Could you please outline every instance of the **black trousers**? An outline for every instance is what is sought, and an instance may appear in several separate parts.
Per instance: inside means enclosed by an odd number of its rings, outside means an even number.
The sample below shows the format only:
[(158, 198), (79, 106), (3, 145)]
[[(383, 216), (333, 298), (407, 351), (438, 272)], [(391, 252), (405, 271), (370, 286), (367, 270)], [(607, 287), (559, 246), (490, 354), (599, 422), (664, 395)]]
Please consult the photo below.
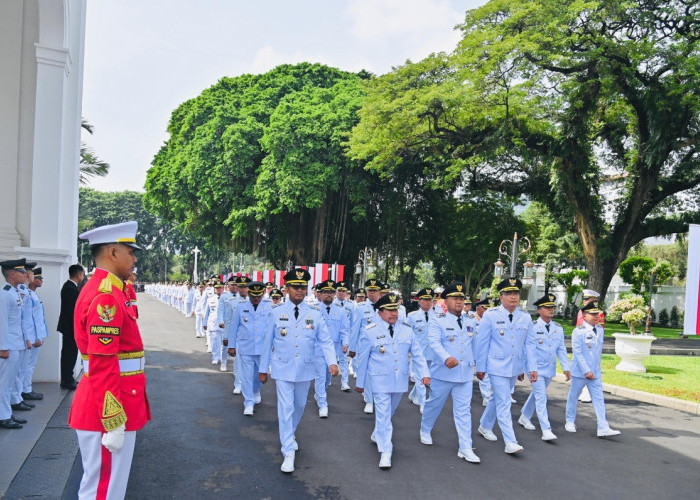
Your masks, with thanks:
[(61, 383), (69, 384), (74, 382), (73, 374), (75, 365), (77, 360), (78, 349), (73, 334), (62, 334), (63, 338), (63, 343), (61, 353)]

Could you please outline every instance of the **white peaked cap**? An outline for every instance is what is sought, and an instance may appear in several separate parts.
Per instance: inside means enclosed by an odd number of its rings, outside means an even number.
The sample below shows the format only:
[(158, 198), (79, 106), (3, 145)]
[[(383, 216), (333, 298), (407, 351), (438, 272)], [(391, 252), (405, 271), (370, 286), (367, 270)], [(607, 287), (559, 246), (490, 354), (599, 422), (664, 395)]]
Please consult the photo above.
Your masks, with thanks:
[(85, 232), (79, 235), (80, 239), (88, 240), (90, 246), (111, 243), (119, 243), (124, 244), (136, 249), (142, 249), (136, 243), (135, 238), (138, 226), (137, 221), (130, 221), (122, 223), (101, 226)]
[(584, 289), (582, 293), (583, 293), (583, 297), (584, 299), (589, 298), (599, 298), (600, 296), (601, 295), (597, 292), (592, 290), (586, 289)]

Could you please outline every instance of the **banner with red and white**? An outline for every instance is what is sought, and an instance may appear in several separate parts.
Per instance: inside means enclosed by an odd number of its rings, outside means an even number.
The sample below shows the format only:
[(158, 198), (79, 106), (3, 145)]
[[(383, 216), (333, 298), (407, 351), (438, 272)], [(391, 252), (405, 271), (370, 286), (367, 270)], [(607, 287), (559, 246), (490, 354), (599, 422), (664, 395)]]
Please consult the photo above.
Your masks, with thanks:
[(696, 224), (689, 224), (688, 251), (685, 303), (684, 326), (684, 334), (689, 335), (700, 335), (700, 229), (700, 225)]

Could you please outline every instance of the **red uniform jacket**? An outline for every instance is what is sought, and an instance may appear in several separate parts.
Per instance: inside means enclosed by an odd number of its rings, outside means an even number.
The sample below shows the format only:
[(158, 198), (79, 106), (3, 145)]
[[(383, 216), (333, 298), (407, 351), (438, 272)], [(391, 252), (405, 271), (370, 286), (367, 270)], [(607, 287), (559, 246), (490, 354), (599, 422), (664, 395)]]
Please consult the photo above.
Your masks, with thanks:
[[(127, 432), (141, 429), (151, 417), (150, 409), (146, 393), (146, 381), (143, 369), (143, 345), (134, 312), (124, 291), (124, 284), (117, 276), (98, 268), (92, 277), (83, 287), (76, 303), (74, 319), (75, 340), (80, 351), (88, 363), (88, 371), (81, 379), (75, 393), (68, 421), (70, 428), (91, 431), (109, 431), (125, 423)], [(120, 360), (124, 365), (120, 370)]]
[(138, 311), (137, 300), (137, 296), (133, 284), (130, 280), (125, 280), (125, 286), (124, 290), (125, 294), (130, 301), (130, 305), (133, 310), (135, 318), (138, 319), (139, 316)]

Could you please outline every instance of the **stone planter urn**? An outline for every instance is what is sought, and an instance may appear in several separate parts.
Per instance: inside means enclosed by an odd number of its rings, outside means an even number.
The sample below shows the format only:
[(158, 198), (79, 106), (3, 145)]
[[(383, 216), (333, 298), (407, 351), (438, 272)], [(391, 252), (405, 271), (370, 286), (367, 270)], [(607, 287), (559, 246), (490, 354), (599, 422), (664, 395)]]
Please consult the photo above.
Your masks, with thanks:
[(657, 338), (652, 335), (646, 335), (626, 333), (614, 333), (615, 343), (615, 352), (621, 359), (620, 363), (616, 366), (616, 370), (630, 372), (644, 373), (647, 370), (641, 362), (650, 355), (651, 344)]

